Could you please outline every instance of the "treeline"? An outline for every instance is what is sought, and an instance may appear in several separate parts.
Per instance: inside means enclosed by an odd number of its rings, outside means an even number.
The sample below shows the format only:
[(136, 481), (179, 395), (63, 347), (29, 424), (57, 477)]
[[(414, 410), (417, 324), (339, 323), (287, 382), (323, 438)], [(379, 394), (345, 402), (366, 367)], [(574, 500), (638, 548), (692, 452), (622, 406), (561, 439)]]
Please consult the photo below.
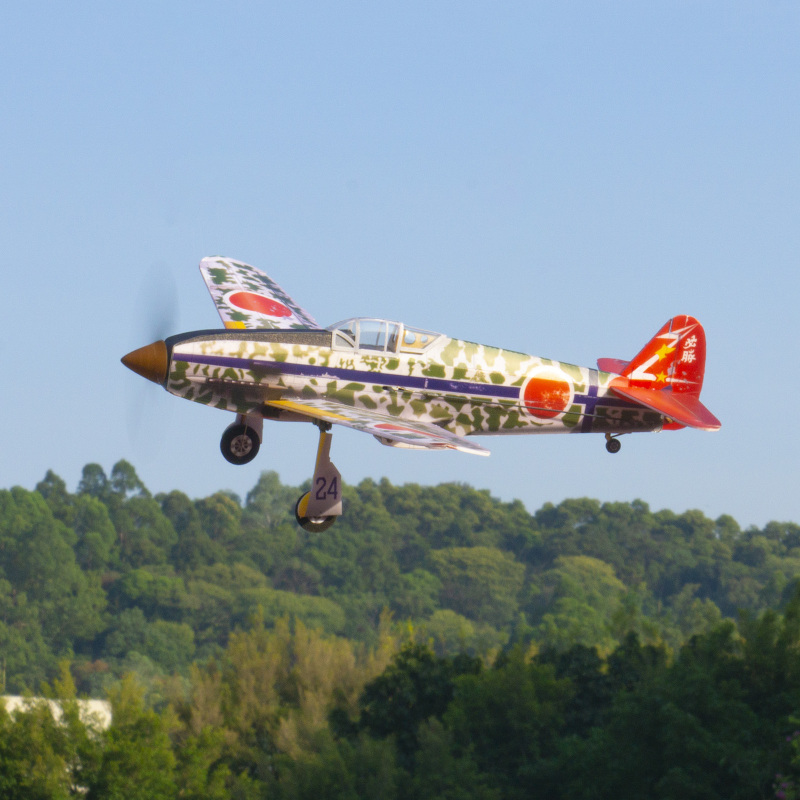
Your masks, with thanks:
[(129, 463), (120, 460), (108, 476), (98, 464), (87, 465), (75, 494), (51, 471), (35, 489), (0, 491), (0, 664), (6, 693), (33, 692), (64, 697), (111, 697), (115, 723), (103, 734), (67, 714), (68, 726), (53, 723), (47, 711), (0, 717), (0, 797), (239, 797), (587, 797), (795, 797), (800, 763), (800, 606), (800, 526), (781, 522), (744, 530), (728, 515), (712, 521), (699, 512), (651, 511), (646, 504), (568, 500), (534, 512), (458, 483), (429, 487), (369, 481), (345, 488), (346, 515), (324, 534), (307, 534), (295, 524), (292, 509), (300, 488), (283, 486), (274, 473), (264, 473), (244, 500), (224, 491), (196, 501), (177, 491), (152, 497)]
[(374, 645), (382, 613), (389, 612), (397, 625), (444, 656), (462, 652), (484, 656), (522, 643), (564, 650), (578, 643), (608, 654), (632, 631), (645, 643), (673, 648), (724, 619), (784, 606), (800, 573), (800, 525), (776, 522), (743, 531), (729, 515), (712, 521), (699, 512), (652, 511), (643, 502), (602, 504), (590, 499), (569, 500), (529, 513), (519, 501), (505, 503), (463, 484), (394, 486), (386, 480), (345, 487), (346, 515), (324, 534), (306, 534), (293, 520), (293, 506), (300, 489), (282, 485), (275, 473), (263, 473), (244, 501), (225, 491), (195, 501), (176, 491), (152, 497), (129, 463), (120, 460), (108, 476), (98, 464), (87, 465), (74, 495), (52, 471), (31, 492), (18, 487), (0, 493), (0, 662), (7, 691), (20, 692), (56, 675), (58, 660), (70, 658), (79, 692), (99, 696), (124, 673), (134, 671), (145, 678), (188, 671), (189, 666), (221, 652), (232, 630), (247, 629), (257, 609), (268, 626), (281, 617), (298, 618), (308, 627)]

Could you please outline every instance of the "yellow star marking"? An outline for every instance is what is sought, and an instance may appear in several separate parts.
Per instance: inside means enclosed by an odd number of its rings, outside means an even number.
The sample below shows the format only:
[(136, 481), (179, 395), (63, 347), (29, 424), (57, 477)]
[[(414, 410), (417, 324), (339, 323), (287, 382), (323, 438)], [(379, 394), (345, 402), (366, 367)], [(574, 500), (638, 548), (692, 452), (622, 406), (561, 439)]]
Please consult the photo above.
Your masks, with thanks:
[(674, 347), (670, 347), (665, 344), (657, 351), (656, 355), (658, 356), (659, 360), (672, 353), (675, 349)]
[(661, 372), (656, 377), (657, 382), (666, 382), (667, 376), (665, 373)]

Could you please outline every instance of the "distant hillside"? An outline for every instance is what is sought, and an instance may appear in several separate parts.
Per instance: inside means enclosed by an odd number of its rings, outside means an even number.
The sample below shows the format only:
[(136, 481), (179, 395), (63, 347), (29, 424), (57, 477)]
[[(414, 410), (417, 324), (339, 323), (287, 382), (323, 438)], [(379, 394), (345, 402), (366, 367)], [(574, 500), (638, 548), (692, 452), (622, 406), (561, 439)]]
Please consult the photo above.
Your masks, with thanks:
[(87, 464), (76, 493), (69, 493), (62, 479), (49, 472), (33, 492), (18, 488), (0, 492), (0, 639), (7, 691), (21, 691), (55, 675), (58, 659), (70, 657), (80, 690), (96, 694), (127, 670), (149, 675), (185, 673), (191, 663), (221, 652), (233, 630), (247, 629), (256, 613), (268, 626), (281, 617), (301, 619), (308, 627), (374, 644), (382, 614), (388, 610), (396, 626), (431, 644), (438, 655), (494, 653), (516, 642), (562, 650), (579, 643), (608, 652), (633, 631), (645, 642), (675, 646), (729, 616), (783, 606), (800, 575), (800, 525), (776, 522), (743, 531), (728, 515), (712, 521), (699, 512), (651, 511), (643, 502), (602, 504), (590, 499), (569, 500), (529, 513), (519, 501), (506, 503), (463, 484), (393, 486), (387, 479), (345, 487), (346, 514), (325, 534), (307, 534), (296, 525), (291, 512), (299, 488), (283, 486), (274, 472), (264, 472), (244, 501), (224, 491), (195, 501), (176, 491), (153, 497), (127, 461), (119, 461), (108, 476), (98, 464)]

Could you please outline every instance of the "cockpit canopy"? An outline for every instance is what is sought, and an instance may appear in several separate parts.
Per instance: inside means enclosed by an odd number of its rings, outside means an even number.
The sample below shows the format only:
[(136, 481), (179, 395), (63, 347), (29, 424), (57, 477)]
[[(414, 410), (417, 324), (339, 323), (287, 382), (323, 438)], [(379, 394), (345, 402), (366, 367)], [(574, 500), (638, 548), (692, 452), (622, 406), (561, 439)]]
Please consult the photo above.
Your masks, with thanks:
[(394, 353), (398, 352), (413, 353), (420, 353), (428, 349), (442, 334), (407, 326), (402, 323), (379, 319), (363, 318), (351, 318), (328, 327), (333, 333), (332, 345), (335, 349), (364, 350)]

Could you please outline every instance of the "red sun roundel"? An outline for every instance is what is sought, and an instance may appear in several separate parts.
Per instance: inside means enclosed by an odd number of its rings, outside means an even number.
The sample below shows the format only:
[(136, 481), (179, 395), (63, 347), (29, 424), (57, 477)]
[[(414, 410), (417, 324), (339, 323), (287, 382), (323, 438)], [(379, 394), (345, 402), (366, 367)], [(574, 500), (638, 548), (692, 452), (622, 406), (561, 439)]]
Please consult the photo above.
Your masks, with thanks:
[(551, 419), (566, 411), (570, 406), (572, 399), (572, 386), (564, 374), (560, 372), (549, 368), (545, 368), (530, 378), (523, 391), (523, 401), (527, 409), (533, 416), (543, 419)]
[(410, 433), (420, 435), (419, 431), (413, 428), (403, 426), (390, 423), (376, 423), (375, 428), (388, 431)]
[(228, 304), (237, 309), (242, 311), (251, 312), (273, 317), (287, 317), (292, 315), (292, 311), (285, 305), (273, 299), (253, 292), (245, 291), (235, 291), (226, 296), (226, 300)]

